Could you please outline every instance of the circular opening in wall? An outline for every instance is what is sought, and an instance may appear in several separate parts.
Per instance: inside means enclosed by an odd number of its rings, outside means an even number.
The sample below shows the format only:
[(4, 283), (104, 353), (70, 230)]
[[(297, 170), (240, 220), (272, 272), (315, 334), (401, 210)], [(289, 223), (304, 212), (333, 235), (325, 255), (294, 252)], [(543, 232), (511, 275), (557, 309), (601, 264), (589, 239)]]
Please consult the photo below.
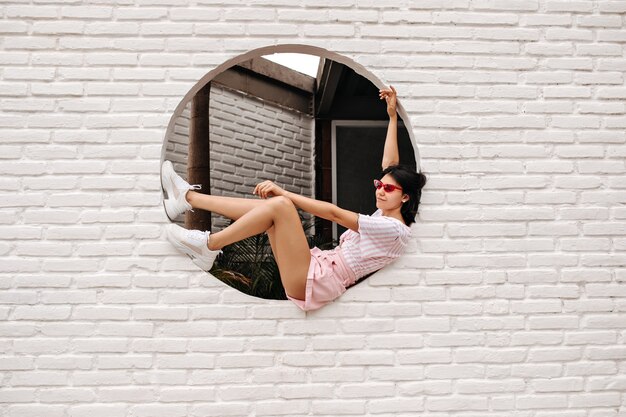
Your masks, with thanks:
[[(286, 190), (308, 197), (330, 202), (354, 212), (372, 214), (377, 208), (371, 179), (379, 177), (388, 121), (385, 100), (380, 100), (378, 92), (384, 85), (362, 67), (347, 58), (322, 49), (295, 45), (282, 45), (251, 51), (221, 65), (201, 79), (179, 104), (169, 124), (163, 146), (162, 161), (171, 161), (175, 172), (191, 184), (200, 184), (202, 188), (195, 191), (206, 196), (235, 198), (245, 202), (262, 200), (252, 193), (258, 183), (269, 179)], [(224, 247), (209, 272), (223, 282), (249, 295), (267, 299), (287, 299), (267, 234), (263, 233)], [(202, 197), (204, 204), (172, 220), (187, 229), (209, 230), (213, 233), (225, 228), (243, 214), (242, 209), (234, 209), (216, 198)], [(309, 245), (323, 250), (335, 247), (346, 228), (298, 210)], [(398, 102), (398, 143), (401, 163), (417, 168), (418, 155), (402, 118), (404, 112)]]

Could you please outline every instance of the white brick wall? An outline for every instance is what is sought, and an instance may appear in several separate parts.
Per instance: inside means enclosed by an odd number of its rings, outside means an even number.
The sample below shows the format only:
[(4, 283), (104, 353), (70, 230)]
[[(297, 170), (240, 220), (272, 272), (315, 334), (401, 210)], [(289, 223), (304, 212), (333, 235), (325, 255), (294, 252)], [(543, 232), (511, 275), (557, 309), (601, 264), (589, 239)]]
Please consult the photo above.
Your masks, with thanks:
[[(151, 1), (86, 4), (52, 0), (30, 4), (8, 0), (1, 5), (0, 111), (0, 416), (335, 416), (339, 415), (434, 416), (622, 417), (626, 415), (626, 181), (624, 1), (449, 1), (367, 0)], [(178, 103), (221, 68), (265, 52), (327, 51), (329, 57), (351, 65), (374, 81), (397, 86), (405, 120), (418, 146), (422, 168), (430, 177), (409, 252), (394, 265), (347, 292), (335, 303), (307, 316), (288, 301), (259, 300), (243, 295), (201, 272), (164, 240), (158, 169), (165, 130)]]

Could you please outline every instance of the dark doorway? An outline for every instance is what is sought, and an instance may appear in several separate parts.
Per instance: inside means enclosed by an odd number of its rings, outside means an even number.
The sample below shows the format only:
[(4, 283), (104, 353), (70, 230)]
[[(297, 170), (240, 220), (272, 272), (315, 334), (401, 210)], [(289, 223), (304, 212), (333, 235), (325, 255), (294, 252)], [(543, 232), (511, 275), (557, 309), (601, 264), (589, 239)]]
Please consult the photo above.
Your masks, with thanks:
[[(316, 198), (334, 203), (343, 208), (363, 214), (372, 214), (376, 209), (372, 180), (380, 174), (388, 121), (385, 102), (379, 99), (378, 89), (373, 83), (350, 68), (337, 62), (325, 60), (320, 66), (317, 78), (317, 89), (315, 93), (315, 135)], [(399, 117), (398, 124), (398, 144), (401, 163), (416, 167), (415, 152), (404, 124)], [(321, 219), (315, 232), (324, 239), (338, 238), (346, 228)]]

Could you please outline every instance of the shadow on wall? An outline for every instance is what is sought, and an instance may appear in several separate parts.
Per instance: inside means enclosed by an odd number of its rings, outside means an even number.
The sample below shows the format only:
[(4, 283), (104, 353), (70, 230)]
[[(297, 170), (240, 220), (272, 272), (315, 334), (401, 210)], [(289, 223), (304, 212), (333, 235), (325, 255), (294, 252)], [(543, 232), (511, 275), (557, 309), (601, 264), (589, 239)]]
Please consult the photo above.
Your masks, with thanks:
[[(388, 120), (385, 103), (378, 98), (378, 87), (346, 65), (323, 57), (319, 59), (316, 76), (308, 75), (259, 56), (228, 68), (215, 76), (184, 105), (180, 114), (172, 119), (164, 145), (164, 158), (173, 162), (175, 170), (191, 184), (202, 184), (201, 193), (240, 198), (259, 198), (251, 194), (254, 188), (260, 181), (271, 180), (287, 190), (309, 197), (331, 202), (351, 211), (370, 214), (377, 210), (371, 180), (379, 175)], [(276, 263), (266, 233), (226, 246), (209, 273), (246, 294), (265, 299), (286, 299)], [(344, 229), (323, 219), (299, 212), (311, 247), (333, 249)], [(219, 231), (234, 221), (216, 214), (197, 209), (175, 220), (188, 229)], [(415, 152), (404, 124), (399, 118), (398, 142), (402, 163), (416, 168)]]

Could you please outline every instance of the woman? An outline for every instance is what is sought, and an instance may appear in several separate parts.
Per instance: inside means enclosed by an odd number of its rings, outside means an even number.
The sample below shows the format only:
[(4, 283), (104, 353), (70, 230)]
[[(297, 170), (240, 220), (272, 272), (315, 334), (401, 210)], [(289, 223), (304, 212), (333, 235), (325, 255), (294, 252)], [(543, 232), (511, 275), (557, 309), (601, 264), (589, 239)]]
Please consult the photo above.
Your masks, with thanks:
[[(162, 186), (168, 197), (164, 203), (168, 218), (173, 219), (185, 211), (195, 207), (217, 213), (237, 221), (217, 233), (185, 229), (172, 223), (167, 228), (167, 237), (175, 247), (192, 258), (193, 262), (208, 272), (222, 247), (257, 234), (267, 232), (287, 297), (304, 311), (317, 309), (338, 297), (360, 278), (383, 267), (401, 255), (411, 235), (410, 224), (414, 223), (426, 176), (398, 163), (396, 91), (393, 86), (379, 91), (379, 96), (386, 101), (389, 120), (382, 163), (383, 169), (380, 180), (374, 180), (377, 211), (371, 215), (358, 214), (329, 203), (305, 197), (286, 191), (271, 181), (264, 181), (256, 185), (253, 193), (262, 199), (256, 200), (206, 195), (192, 191), (200, 186), (190, 185), (175, 173), (170, 162), (165, 160), (162, 169)], [(310, 250), (296, 207), (314, 215), (337, 223), (349, 229), (341, 235), (339, 246), (332, 250), (323, 251), (315, 247)]]

